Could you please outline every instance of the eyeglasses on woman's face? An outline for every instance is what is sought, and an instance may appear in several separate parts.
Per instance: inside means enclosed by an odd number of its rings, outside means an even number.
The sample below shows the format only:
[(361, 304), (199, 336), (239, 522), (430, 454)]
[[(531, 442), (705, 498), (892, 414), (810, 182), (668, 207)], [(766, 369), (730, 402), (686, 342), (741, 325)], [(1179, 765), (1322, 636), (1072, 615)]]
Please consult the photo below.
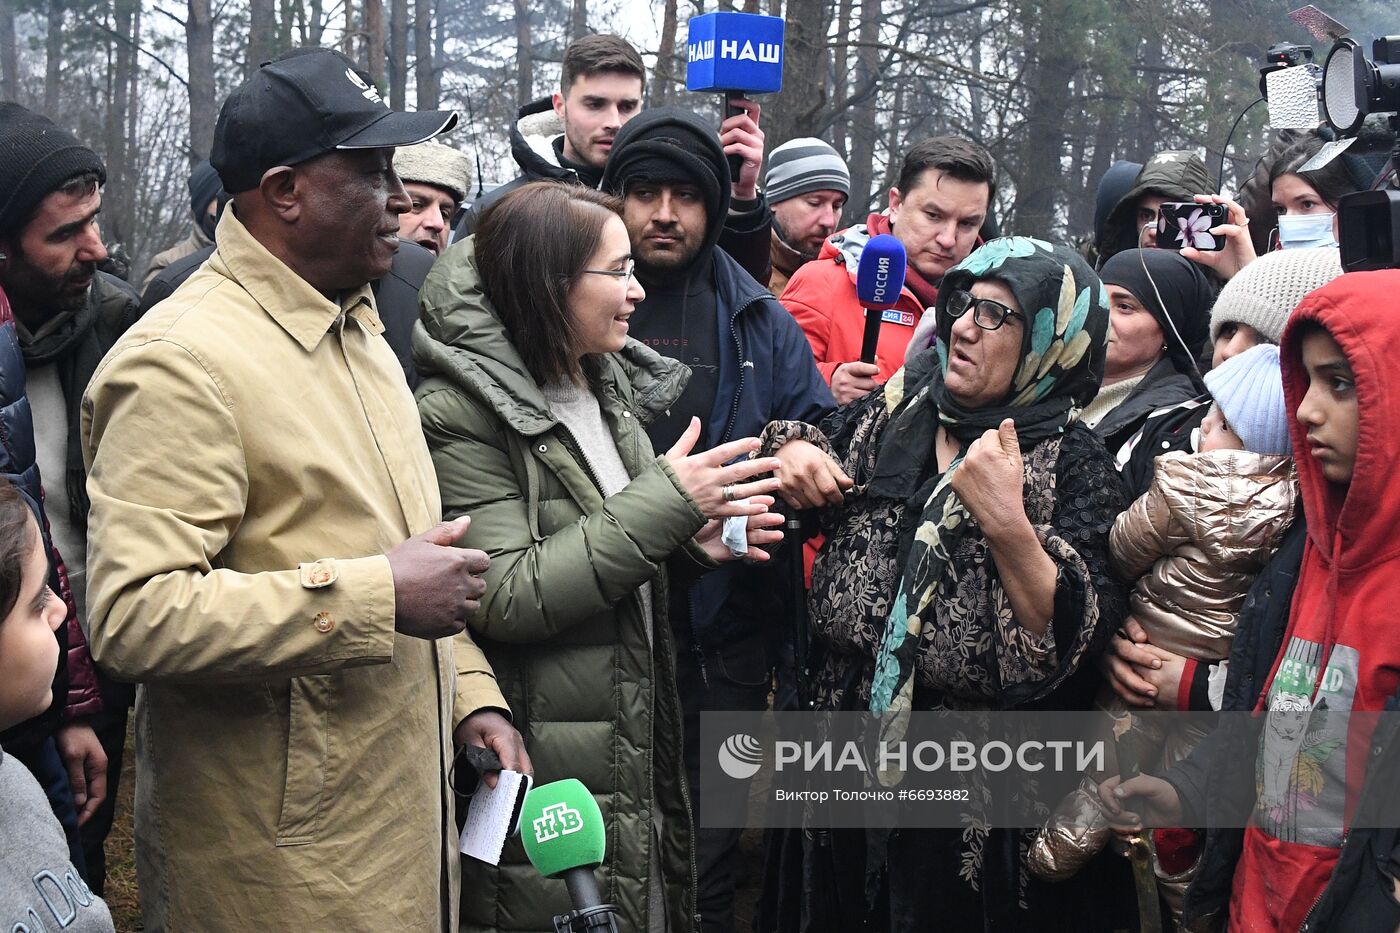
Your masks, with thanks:
[(1019, 312), (1000, 302), (986, 298), (978, 298), (965, 289), (952, 292), (946, 307), (948, 315), (955, 320), (965, 314), (969, 309), (973, 309), (973, 321), (978, 327), (988, 331), (994, 331), (1002, 327), (1008, 318), (1015, 317), (1025, 321), (1025, 316)]
[(625, 262), (623, 269), (609, 270), (597, 270), (587, 269), (583, 270), (583, 274), (590, 274), (607, 276), (623, 280), (625, 286), (630, 284), (635, 272), (635, 259), (629, 257)]

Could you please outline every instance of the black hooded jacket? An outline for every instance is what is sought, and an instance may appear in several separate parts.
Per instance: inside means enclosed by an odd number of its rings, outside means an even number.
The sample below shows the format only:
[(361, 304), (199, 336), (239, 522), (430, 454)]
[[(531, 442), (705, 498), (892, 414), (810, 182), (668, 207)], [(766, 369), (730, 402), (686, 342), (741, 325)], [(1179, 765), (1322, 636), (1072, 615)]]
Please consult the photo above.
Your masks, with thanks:
[[(798, 324), (774, 298), (717, 245), (722, 233), (716, 216), (709, 216), (704, 245), (684, 276), (692, 286), (703, 286), (708, 293), (698, 302), (693, 287), (663, 285), (638, 304), (633, 319), (641, 330), (645, 315), (678, 315), (678, 302), (686, 297), (713, 310), (718, 334), (718, 358), (713, 401), (705, 421), (705, 448), (747, 436), (757, 436), (771, 420), (798, 420), (814, 423), (835, 407), (830, 391), (817, 369), (810, 345)], [(782, 590), (771, 568), (734, 562), (706, 575), (686, 591), (676, 587), (671, 617), (682, 646), (710, 651), (772, 629), (772, 619), (782, 617)], [(649, 161), (666, 156), (667, 148), (656, 144), (672, 125), (690, 142), (700, 141), (704, 153), (689, 152), (707, 163), (718, 184), (718, 216), (726, 215), (730, 198), (728, 166), (714, 128), (692, 113), (672, 108), (651, 109), (629, 121), (618, 135), (603, 176), (603, 189), (620, 194), (625, 175), (635, 166), (633, 143), (650, 150), (642, 156)], [(692, 167), (698, 162), (681, 156)]]
[[(522, 131), (522, 123), (552, 111), (552, 98), (543, 97), (520, 108), (510, 131), (512, 154), (522, 173), (516, 178), (484, 194), (463, 211), (454, 230), (454, 240), (462, 239), (473, 233), (483, 211), (509, 192), (530, 182), (548, 180), (599, 187), (599, 179), (591, 167), (569, 167), (562, 162), (562, 134), (546, 138)], [(767, 286), (771, 272), (770, 243), (773, 217), (765, 198), (760, 194), (757, 203), (749, 209), (736, 213), (727, 213), (718, 245), (762, 285)]]

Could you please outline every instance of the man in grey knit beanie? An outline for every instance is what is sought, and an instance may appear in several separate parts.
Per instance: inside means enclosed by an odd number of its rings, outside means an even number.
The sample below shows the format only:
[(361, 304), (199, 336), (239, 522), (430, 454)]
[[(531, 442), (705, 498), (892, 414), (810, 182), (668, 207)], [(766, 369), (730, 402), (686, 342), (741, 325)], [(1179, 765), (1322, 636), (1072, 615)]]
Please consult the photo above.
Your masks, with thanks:
[(1339, 251), (1336, 247), (1314, 247), (1273, 251), (1251, 262), (1229, 280), (1220, 293), (1211, 311), (1210, 332), (1213, 349), (1212, 366), (1219, 366), (1226, 360), (1259, 343), (1278, 344), (1290, 314), (1304, 296), (1342, 274)]
[(768, 287), (778, 296), (790, 278), (802, 264), (816, 258), (826, 238), (836, 230), (850, 190), (850, 174), (845, 162), (833, 147), (817, 138), (797, 138), (772, 150), (765, 178), (764, 191), (774, 215), (771, 245), (772, 274)]

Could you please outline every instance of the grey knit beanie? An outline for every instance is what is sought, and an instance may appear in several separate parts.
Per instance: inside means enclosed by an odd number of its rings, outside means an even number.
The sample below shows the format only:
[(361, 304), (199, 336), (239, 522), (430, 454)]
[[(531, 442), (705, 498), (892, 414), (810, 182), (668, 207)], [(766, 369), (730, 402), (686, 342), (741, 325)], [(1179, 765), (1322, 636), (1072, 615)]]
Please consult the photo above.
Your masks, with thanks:
[(1339, 251), (1335, 246), (1272, 251), (1250, 263), (1228, 281), (1220, 293), (1211, 311), (1210, 330), (1212, 342), (1217, 338), (1222, 327), (1228, 323), (1246, 324), (1258, 331), (1267, 343), (1278, 345), (1290, 314), (1304, 296), (1342, 274)]
[(812, 191), (833, 190), (849, 196), (850, 190), (850, 174), (845, 162), (833, 147), (818, 138), (796, 138), (778, 147), (770, 153), (764, 181), (764, 192), (770, 205), (775, 204)]

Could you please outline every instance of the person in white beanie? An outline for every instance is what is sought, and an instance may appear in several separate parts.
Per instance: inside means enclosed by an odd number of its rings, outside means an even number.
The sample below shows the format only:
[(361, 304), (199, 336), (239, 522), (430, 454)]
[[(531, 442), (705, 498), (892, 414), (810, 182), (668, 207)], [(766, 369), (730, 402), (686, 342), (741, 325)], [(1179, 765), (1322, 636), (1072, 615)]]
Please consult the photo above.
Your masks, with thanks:
[(411, 199), (411, 210), (400, 215), (399, 238), (417, 243), (439, 256), (448, 246), (453, 221), (470, 188), (472, 179), (470, 161), (464, 153), (435, 140), (396, 149), (393, 166)]
[[(1299, 512), (1297, 472), (1294, 467), (1277, 345), (1259, 344), (1238, 355), (1204, 376), (1215, 401), (1202, 424), (1198, 452), (1175, 451), (1159, 457), (1151, 488), (1116, 519), (1110, 537), (1112, 565), (1117, 577), (1132, 584), (1129, 613), (1148, 635), (1144, 650), (1158, 654), (1164, 669), (1172, 663), (1178, 672), (1170, 695), (1159, 696), (1155, 709), (1203, 710), (1220, 708), (1226, 665), (1242, 605), (1256, 575), (1270, 561)], [(1032, 845), (1032, 872), (1051, 881), (1074, 875), (1107, 841), (1112, 834), (1094, 788), (1083, 785), (1061, 803)], [(1172, 733), (1174, 724), (1161, 717), (1146, 721), (1136, 718), (1134, 728), (1142, 737), (1137, 748), (1144, 761), (1162, 759), (1165, 768), (1186, 755), (1202, 735), (1196, 727)], [(1177, 906), (1194, 869), (1189, 843), (1177, 831), (1166, 831), (1157, 848), (1166, 854), (1157, 870), (1168, 903)], [(1127, 709), (1124, 699), (1105, 686), (1098, 705), (1111, 710)]]
[(1213, 352), (1212, 366), (1218, 367), (1228, 359), (1257, 344), (1278, 345), (1290, 313), (1307, 294), (1342, 274), (1339, 251), (1334, 247), (1312, 247), (1269, 252), (1245, 266), (1222, 289), (1211, 311), (1210, 329)]

